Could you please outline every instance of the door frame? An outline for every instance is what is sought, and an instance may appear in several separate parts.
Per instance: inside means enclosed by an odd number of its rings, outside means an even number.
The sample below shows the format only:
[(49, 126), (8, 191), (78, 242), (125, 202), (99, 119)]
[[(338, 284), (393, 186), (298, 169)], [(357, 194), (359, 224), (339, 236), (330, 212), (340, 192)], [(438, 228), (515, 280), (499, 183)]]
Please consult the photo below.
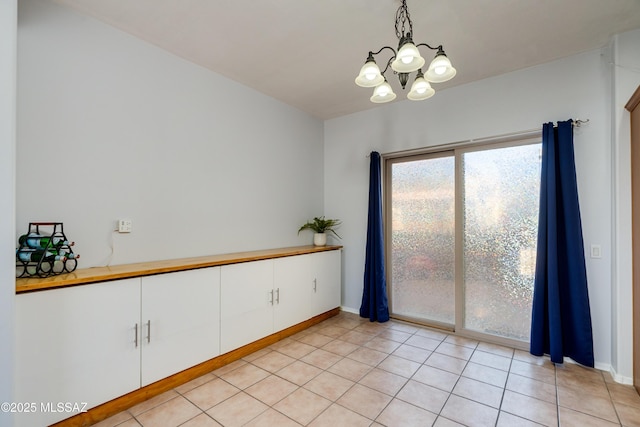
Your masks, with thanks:
[(630, 115), (631, 165), (632, 211), (632, 270), (633, 274), (632, 285), (632, 308), (633, 316), (632, 320), (633, 332), (633, 385), (640, 394), (640, 173), (633, 170), (640, 171), (640, 107), (640, 85), (638, 87), (625, 106), (625, 109), (629, 111)]

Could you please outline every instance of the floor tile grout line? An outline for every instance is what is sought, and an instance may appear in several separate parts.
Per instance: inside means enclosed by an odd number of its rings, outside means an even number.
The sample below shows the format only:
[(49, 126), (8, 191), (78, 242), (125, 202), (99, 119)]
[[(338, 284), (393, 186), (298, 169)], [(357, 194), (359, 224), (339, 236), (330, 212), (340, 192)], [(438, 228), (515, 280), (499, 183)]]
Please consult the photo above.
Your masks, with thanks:
[[(611, 394), (611, 390), (604, 377), (604, 374), (601, 373), (602, 378), (605, 383), (605, 386), (607, 390), (608, 395), (615, 412), (617, 418), (620, 425), (622, 426), (623, 424), (618, 408), (615, 403), (612, 395)], [(560, 405), (557, 406), (560, 407)]]
[[(336, 402), (339, 400), (340, 396), (341, 397), (354, 387), (359, 382), (354, 382), (351, 386), (334, 401), (326, 398), (325, 396), (322, 396), (304, 387), (311, 381), (319, 376), (323, 372), (330, 372), (329, 368), (339, 362), (339, 360), (333, 364), (325, 369), (323, 369), (308, 363), (300, 359), (307, 356), (305, 355), (300, 358), (295, 358), (294, 362), (292, 362), (279, 370), (270, 374), (289, 382), (292, 382), (287, 379), (277, 375), (277, 372), (291, 365), (297, 361), (313, 366), (321, 370), (322, 371), (307, 381), (303, 384), (299, 385), (295, 383), (291, 383), (297, 386), (296, 390), (293, 391), (285, 396), (277, 402), (268, 406), (271, 408), (285, 416), (290, 419), (290, 417), (274, 408), (273, 407), (278, 403), (285, 399), (296, 391), (302, 388), (305, 390), (331, 402), (328, 406), (309, 422), (307, 425), (311, 423), (323, 413), (331, 406), (334, 404), (345, 407)], [(341, 361), (349, 355), (344, 355), (346, 356), (341, 356)], [(347, 379), (337, 374), (333, 374), (339, 376), (342, 378)], [(316, 347), (316, 349), (320, 349), (322, 347)], [(291, 419), (295, 422), (298, 421)], [(278, 351), (277, 349), (272, 351)], [(347, 408), (346, 409), (351, 410)]]
[[(507, 377), (510, 375), (517, 375), (516, 373), (512, 372), (513, 361), (515, 360), (519, 360), (515, 358), (515, 353), (512, 353), (512, 355), (510, 359), (510, 363), (508, 371), (506, 371), (507, 375)], [(502, 402), (504, 398), (504, 394), (507, 389), (507, 386), (505, 382), (505, 385), (502, 387), (503, 393), (502, 399), (500, 405), (500, 410), (502, 407)], [(560, 407), (559, 406), (557, 388), (557, 384), (558, 383), (554, 384), (556, 387), (556, 408)], [(470, 363), (472, 363), (471, 359), (472, 355), (467, 361), (466, 367)], [(534, 378), (524, 377), (532, 380), (536, 380)], [(532, 396), (527, 396), (538, 400), (540, 400)], [(461, 372), (458, 379), (463, 376)], [(525, 360), (521, 360), (522, 362), (529, 363)], [(554, 374), (554, 382), (556, 381), (555, 376)], [(522, 394), (515, 391), (514, 390), (515, 393), (520, 394)], [(474, 350), (474, 353), (477, 349), (478, 351), (477, 347)], [(405, 343), (408, 339), (404, 341)], [(554, 367), (554, 372), (555, 370), (555, 365)], [(445, 340), (443, 342), (447, 340), (445, 338)], [(455, 390), (455, 385), (454, 388)]]
[(556, 364), (552, 362), (553, 366), (554, 374), (554, 383), (556, 394), (556, 405), (557, 425), (561, 427), (560, 412), (560, 396), (558, 386), (558, 372)]
[[(400, 393), (409, 382), (413, 380), (413, 378), (420, 368), (418, 368), (406, 381), (404, 385), (391, 397), (391, 399), (380, 412), (380, 413), (375, 416), (377, 417), (371, 421), (376, 422), (376, 420), (393, 401), (395, 398), (405, 403), (415, 407), (419, 408), (419, 407), (398, 397)], [(430, 351), (430, 353), (423, 363), (419, 364), (422, 366), (426, 366), (424, 364), (431, 356), (439, 346), (446, 339), (446, 335), (440, 342), (440, 344), (433, 350), (422, 349), (425, 350)], [(414, 333), (408, 338), (403, 342), (405, 343), (412, 337), (416, 336), (418, 331), (414, 331)], [(442, 407), (437, 415), (435, 413), (436, 419), (441, 416), (440, 414), (442, 410)], [(449, 395), (443, 404), (443, 408), (445, 406), (447, 401), (451, 394), (449, 391)], [(420, 409), (433, 413), (424, 408), (420, 408)], [(420, 381), (414, 380), (415, 381), (424, 384)], [(391, 353), (386, 356), (389, 357), (392, 353)], [(456, 382), (459, 380), (460, 376), (458, 376), (458, 380)], [(367, 387), (366, 384), (362, 386)], [(380, 362), (377, 366), (383, 362)], [(425, 385), (430, 386), (426, 384)], [(420, 336), (422, 335), (417, 335)], [(411, 344), (406, 344), (409, 345)], [(418, 348), (420, 347), (415, 347)], [(438, 387), (433, 387), (436, 388)]]
[[(556, 386), (556, 394), (557, 396), (556, 403), (558, 410), (558, 421), (560, 426), (560, 409), (562, 408), (591, 417), (611, 423), (615, 423), (609, 419), (603, 417), (598, 415), (594, 415), (590, 413), (574, 408), (562, 405), (560, 402), (560, 394), (559, 389), (560, 385), (558, 382), (558, 372), (557, 364), (553, 363), (554, 367)], [(607, 390), (608, 399), (612, 406), (617, 418), (618, 425), (623, 426), (623, 423), (616, 406), (610, 394), (608, 386), (603, 376), (602, 380), (604, 381), (605, 387)], [(601, 376), (604, 373), (600, 372)]]
[[(254, 417), (250, 420), (246, 421), (243, 425), (246, 425), (253, 421), (262, 415), (266, 412), (270, 410), (273, 410), (284, 416), (292, 421), (297, 423), (297, 421), (293, 419), (286, 414), (285, 414), (280, 411), (279, 411), (273, 407), (277, 402), (272, 405), (269, 405), (264, 402), (261, 402), (267, 406), (267, 409), (266, 409)], [(215, 421), (222, 425), (223, 424), (214, 419), (214, 421)], [(254, 397), (247, 393), (246, 392), (250, 397)], [(282, 400), (285, 398), (281, 399)]]
[[(479, 349), (477, 345), (473, 350), (472, 354), (470, 355), (469, 359), (466, 359), (465, 368), (465, 370), (469, 363), (471, 363), (471, 359), (476, 351), (483, 351)], [(509, 364), (509, 368), (506, 372), (507, 376), (512, 373), (511, 370), (513, 363), (514, 358), (514, 354), (512, 351), (512, 355), (510, 358)], [(502, 407), (503, 400), (504, 398), (504, 394), (507, 389), (506, 386), (506, 382), (503, 388), (502, 386), (502, 396), (500, 404), (498, 410), (499, 412)], [(464, 369), (463, 370), (458, 376), (458, 380), (457, 378), (456, 384), (452, 390), (449, 394), (449, 396), (453, 393), (454, 395), (453, 390), (462, 376)], [(433, 350), (432, 354), (437, 352), (437, 350), (440, 346), (442, 343), (446, 341), (446, 336), (440, 343), (437, 348)], [(441, 354), (446, 355), (451, 357), (455, 357), (456, 356), (452, 356), (445, 354), (447, 353), (438, 353)], [(424, 366), (424, 363), (428, 360), (431, 355), (421, 364)], [(415, 374), (415, 373), (407, 380), (407, 381), (411, 380)], [(406, 343), (410, 338), (408, 338), (402, 343)], [(499, 354), (491, 353), (499, 356), (506, 357)], [(393, 353), (389, 353), (387, 357), (392, 354), (394, 353), (392, 352)], [(415, 331), (412, 336), (416, 335)], [(399, 393), (398, 391), (394, 397)], [(556, 400), (557, 398), (557, 391), (556, 393)], [(481, 404), (483, 403), (481, 402), (476, 402)], [(439, 417), (442, 414), (438, 414)], [(446, 406), (446, 401), (445, 404)], [(558, 406), (557, 404), (556, 407)]]
[[(448, 395), (446, 400), (444, 402), (437, 415), (439, 417), (443, 416), (442, 417), (446, 418), (442, 413), (452, 395), (453, 395), (453, 391), (460, 380), (461, 377), (462, 379), (462, 374), (470, 362), (470, 361), (473, 356), (473, 355), (477, 350), (477, 345), (473, 350), (473, 351), (469, 358), (465, 364), (465, 366), (460, 373), (454, 385)], [(433, 351), (434, 352), (435, 352), (439, 346)], [(428, 360), (431, 356), (431, 355), (427, 359)], [(496, 417), (496, 423), (497, 421), (497, 417)], [(426, 359), (425, 361), (426, 364)], [(499, 411), (498, 414), (499, 416)]]
[(189, 419), (178, 425), (177, 427), (180, 427), (191, 421), (196, 418), (204, 414), (206, 416), (212, 419), (213, 419), (210, 415), (203, 411), (200, 412), (200, 413)]
[[(386, 357), (384, 359), (374, 366), (370, 366), (369, 371), (365, 374), (357, 381), (353, 381), (353, 384), (346, 390), (334, 401), (331, 403), (342, 407), (345, 409), (355, 413), (362, 416), (362, 415), (344, 406), (338, 402), (341, 397), (345, 395), (357, 385), (360, 385), (369, 389), (373, 391), (379, 392), (385, 394), (385, 393), (379, 391), (360, 383), (372, 370), (377, 368), (380, 364), (390, 356), (393, 352), (391, 353), (386, 353)], [(381, 415), (384, 411), (398, 395), (404, 386), (398, 390), (393, 396), (386, 395), (391, 397), (390, 401), (387, 403), (373, 419), (367, 416), (363, 416), (372, 422), (370, 423), (375, 423), (377, 418)], [(365, 347), (365, 344), (369, 342), (379, 335), (379, 334), (374, 335), (370, 340), (364, 343), (359, 345), (360, 348)], [(314, 418), (314, 420), (321, 416), (331, 405), (328, 406), (328, 407)], [(354, 349), (353, 351), (343, 356), (341, 360), (347, 357), (358, 349)], [(407, 378), (405, 385), (411, 379)], [(333, 366), (339, 362), (339, 361), (331, 365)], [(355, 360), (354, 358), (350, 360)], [(327, 368), (327, 372), (328, 370), (330, 368)], [(405, 402), (409, 404), (409, 402)], [(343, 378), (345, 377), (340, 376)], [(416, 405), (411, 405), (414, 406)]]
[[(339, 399), (346, 394), (357, 384), (360, 382), (353, 381), (338, 374), (329, 371), (330, 368), (338, 363), (348, 357), (348, 355), (352, 353), (358, 349), (354, 349), (354, 350), (344, 355), (337, 355), (341, 357), (341, 358), (330, 366), (322, 370), (324, 372), (329, 372), (342, 378), (354, 382), (343, 393), (334, 400), (327, 399), (326, 397), (319, 395), (308, 389), (303, 387), (321, 374), (315, 376), (304, 384), (298, 387), (303, 388), (307, 391), (330, 401), (331, 403), (325, 408), (321, 411), (311, 420), (305, 425), (311, 424), (330, 408), (333, 404), (340, 406), (349, 411), (356, 413), (350, 409), (345, 407), (337, 402)], [(332, 342), (339, 339), (339, 337), (331, 337), (333, 338)], [(349, 329), (353, 332), (357, 327)], [(363, 344), (359, 344), (359, 348), (362, 348)], [(365, 418), (370, 420), (370, 418), (366, 417)], [(376, 421), (372, 420), (372, 423)], [(321, 346), (317, 348), (322, 348)], [(347, 334), (348, 332), (344, 334), (343, 335)], [(299, 360), (301, 359), (296, 359)]]
[[(499, 415), (500, 410), (502, 402), (502, 398), (498, 408), (493, 407), (482, 402), (457, 395), (453, 391), (460, 380), (463, 376), (463, 372), (471, 361), (473, 354), (477, 351), (479, 351), (497, 356), (506, 357), (495, 353), (483, 351), (478, 349), (479, 345), (477, 345), (474, 347), (472, 352), (468, 359), (462, 359), (455, 356), (444, 353), (437, 352), (438, 348), (444, 343), (446, 343), (447, 338), (452, 335), (448, 334), (444, 334), (438, 345), (432, 350), (427, 350), (431, 352), (427, 359), (420, 366), (430, 366), (434, 368), (434, 369), (438, 369), (442, 370), (446, 372), (451, 372), (444, 369), (429, 365), (425, 365), (426, 363), (433, 354), (437, 354), (453, 358), (460, 360), (464, 360), (465, 362), (464, 368), (462, 370), (459, 374), (452, 372), (451, 373), (457, 376), (456, 382), (450, 391), (439, 389), (449, 394), (438, 414), (434, 414), (438, 417), (442, 417), (447, 418), (442, 415), (442, 410), (445, 406), (451, 395), (455, 395), (468, 400), (488, 407), (497, 410)], [(413, 378), (419, 369), (412, 375), (412, 376), (408, 378), (405, 384), (412, 380), (416, 381), (423, 384), (430, 386), (429, 384), (425, 384), (418, 380)], [(427, 338), (432, 339), (436, 339), (430, 336), (421, 335), (417, 335), (418, 330), (413, 333), (412, 336), (418, 336)], [(392, 396), (392, 399), (397, 398), (397, 395), (401, 392), (402, 388)], [(510, 364), (508, 373), (510, 370), (511, 364), (513, 360), (513, 351), (510, 359)], [(416, 406), (411, 403), (398, 398), (404, 402), (413, 406)], [(505, 387), (502, 387), (502, 392), (504, 397)], [(375, 369), (381, 362), (372, 368)], [(408, 341), (410, 338), (409, 336), (404, 342)], [(391, 400), (385, 407), (386, 408), (391, 402)], [(455, 345), (457, 344), (453, 344), (448, 343), (446, 344)], [(380, 413), (384, 412), (384, 408), (383, 409)], [(493, 386), (491, 383), (487, 385)], [(391, 352), (387, 357), (392, 354)], [(498, 418), (496, 418), (497, 423)]]
[(502, 407), (504, 402), (505, 395), (506, 393), (509, 376), (511, 373), (511, 369), (513, 365), (513, 358), (512, 358), (509, 365), (509, 369), (507, 372), (507, 374), (504, 385), (502, 388), (502, 394), (498, 410), (498, 415), (495, 422), (495, 426), (497, 427), (498, 423), (500, 419), (500, 415), (502, 411)]

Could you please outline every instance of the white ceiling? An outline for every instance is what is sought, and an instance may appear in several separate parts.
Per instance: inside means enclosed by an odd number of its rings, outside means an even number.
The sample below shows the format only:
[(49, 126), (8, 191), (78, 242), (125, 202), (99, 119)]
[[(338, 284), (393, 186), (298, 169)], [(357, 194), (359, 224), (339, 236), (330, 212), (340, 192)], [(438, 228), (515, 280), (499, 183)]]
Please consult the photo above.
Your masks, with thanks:
[[(354, 80), (368, 53), (387, 45), (397, 48), (394, 24), (399, 0), (62, 0), (55, 0), (123, 30), (175, 54), (300, 109), (318, 118), (327, 119), (377, 107), (368, 100), (373, 90), (356, 86)], [(415, 43), (442, 44), (458, 73), (452, 81), (432, 85), (437, 90), (540, 64), (569, 55), (606, 46), (612, 35), (640, 27), (640, 0), (408, 0), (408, 9), (413, 22)], [(403, 93), (396, 78), (387, 71), (387, 76), (398, 96), (396, 101), (405, 99), (411, 81)], [(421, 47), (427, 65), (434, 54)], [(383, 67), (389, 57), (381, 54), (378, 63)]]

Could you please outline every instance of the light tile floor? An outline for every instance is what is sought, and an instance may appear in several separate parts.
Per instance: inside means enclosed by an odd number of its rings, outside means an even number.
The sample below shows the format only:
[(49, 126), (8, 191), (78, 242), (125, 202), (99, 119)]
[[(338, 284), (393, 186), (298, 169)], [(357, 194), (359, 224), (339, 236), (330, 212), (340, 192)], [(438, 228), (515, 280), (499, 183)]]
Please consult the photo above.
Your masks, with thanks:
[(533, 357), (527, 352), (471, 340), (400, 322), (372, 323), (353, 314), (343, 312), (337, 316), (271, 346), (138, 405), (99, 423), (98, 427), (251, 426), (283, 427), (292, 426), (438, 426), (620, 426), (640, 426), (640, 397), (632, 387), (615, 383), (608, 373), (567, 363), (557, 367), (546, 358)]

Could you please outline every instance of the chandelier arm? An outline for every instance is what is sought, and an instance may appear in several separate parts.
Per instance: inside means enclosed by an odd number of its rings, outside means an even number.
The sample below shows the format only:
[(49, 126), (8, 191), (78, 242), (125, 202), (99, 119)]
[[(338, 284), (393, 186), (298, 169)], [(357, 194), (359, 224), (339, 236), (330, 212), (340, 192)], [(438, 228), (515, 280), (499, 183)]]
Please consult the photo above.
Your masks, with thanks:
[(385, 46), (376, 52), (371, 52), (369, 53), (373, 55), (377, 55), (379, 54), (385, 49), (390, 49), (393, 53), (393, 55), (394, 59), (396, 55), (396, 51), (391, 47), (389, 46)]
[(388, 61), (384, 69), (381, 73), (383, 76), (385, 72), (386, 72), (390, 65), (396, 57), (396, 52), (392, 47), (388, 46), (385, 46), (376, 52), (369, 52), (370, 56), (376, 55), (380, 54), (383, 50), (388, 49), (390, 50), (394, 53)]
[[(384, 69), (381, 73), (384, 77), (384, 74), (388, 69), (395, 58), (395, 55), (388, 60), (388, 61)], [(394, 72), (393, 70), (394, 74), (396, 74), (395, 70)]]
[(443, 48), (442, 44), (436, 47), (433, 47), (426, 43), (419, 43), (421, 44), (417, 44), (416, 47), (424, 46), (432, 50), (442, 50)]

